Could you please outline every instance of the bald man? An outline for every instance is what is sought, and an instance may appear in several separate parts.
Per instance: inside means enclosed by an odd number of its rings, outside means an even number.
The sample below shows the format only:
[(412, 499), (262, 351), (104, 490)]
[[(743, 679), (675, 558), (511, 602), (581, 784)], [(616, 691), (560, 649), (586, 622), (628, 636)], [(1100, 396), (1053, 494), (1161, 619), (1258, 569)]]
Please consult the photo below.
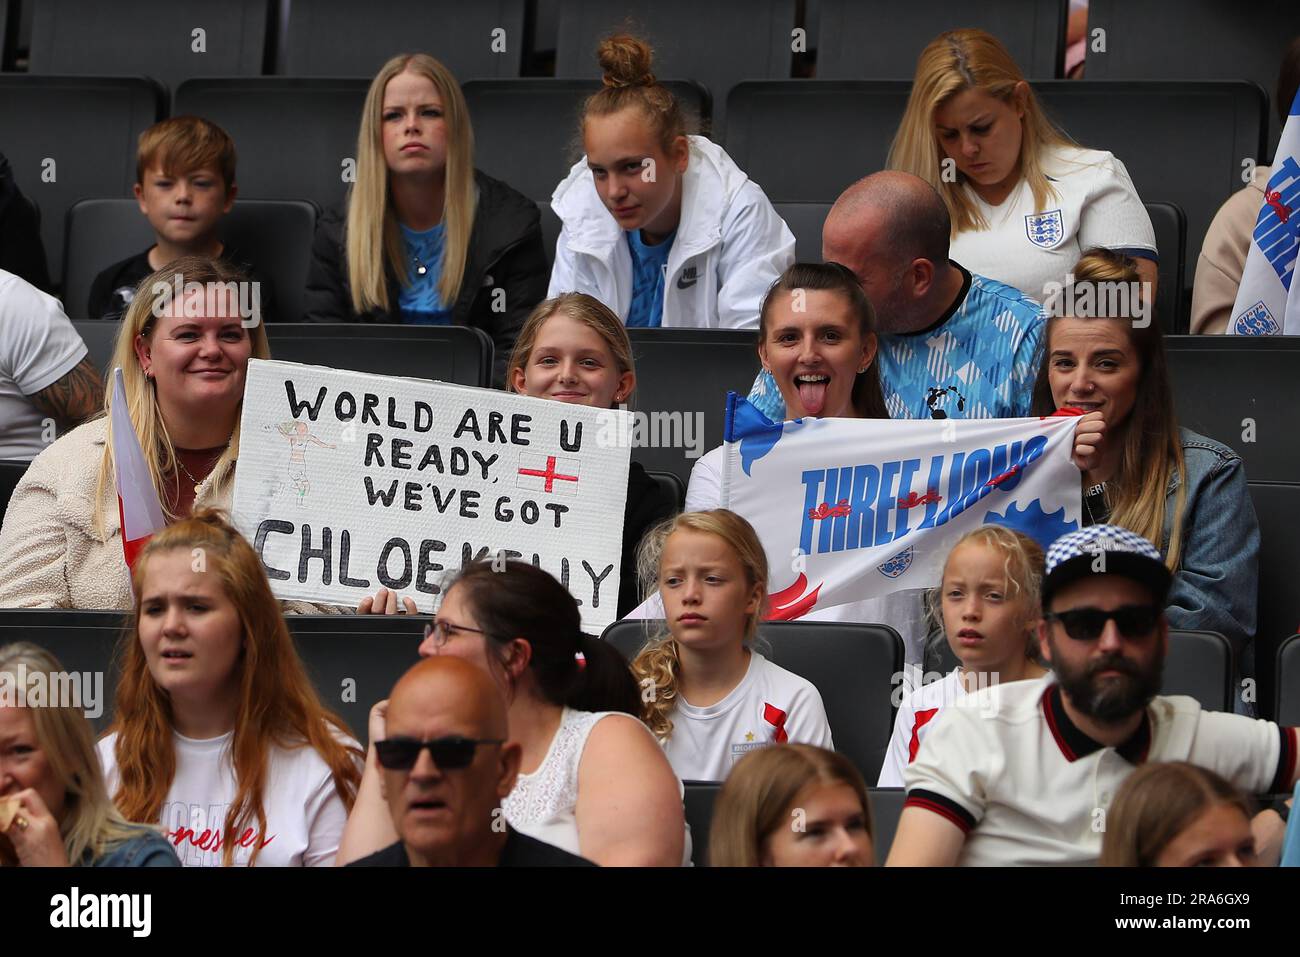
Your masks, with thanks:
[[(863, 178), (846, 189), (829, 212), (823, 228), (823, 260), (842, 264), (853, 272), (874, 309), (880, 334), (877, 358), (886, 406), (891, 418), (995, 418), (1028, 416), (1046, 318), (1042, 306), (1013, 287), (971, 273), (949, 258), (950, 216), (939, 194), (926, 181), (905, 172), (884, 171)], [(772, 420), (785, 418), (778, 388), (761, 373), (750, 398)]]
[(978, 418), (1027, 416), (1046, 319), (1042, 306), (1017, 289), (970, 272), (949, 258), (951, 220), (941, 197), (927, 182), (909, 173), (886, 171), (867, 176), (847, 188), (833, 206), (823, 226), (823, 260), (841, 263), (854, 272), (876, 313), (881, 339), (877, 357), (888, 410), (893, 418)]
[(385, 740), (376, 742), (376, 754), (383, 770), (382, 787), (400, 841), (348, 866), (593, 866), (589, 861), (516, 832), (507, 825), (499, 803), (514, 787), (522, 755), (518, 743), (507, 743), (507, 711), (500, 692), (485, 671), (457, 657), (436, 656), (418, 662), (398, 681), (389, 699)]

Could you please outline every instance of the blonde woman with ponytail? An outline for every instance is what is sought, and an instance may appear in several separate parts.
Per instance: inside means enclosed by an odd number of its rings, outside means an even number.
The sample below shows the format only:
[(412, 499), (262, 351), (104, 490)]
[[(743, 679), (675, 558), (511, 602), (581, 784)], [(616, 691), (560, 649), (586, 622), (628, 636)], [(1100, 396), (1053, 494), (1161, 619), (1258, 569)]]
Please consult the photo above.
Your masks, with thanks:
[(550, 204), (563, 223), (547, 296), (584, 291), (606, 304), (628, 327), (756, 328), (760, 303), (768, 286), (794, 261), (794, 236), (763, 193), (719, 146), (702, 136), (688, 134), (690, 124), (670, 91), (651, 73), (652, 51), (641, 39), (620, 34), (601, 41), (597, 55), (603, 74), (603, 88), (586, 101), (579, 131), (584, 155), (555, 190)]
[(1085, 524), (1112, 523), (1130, 529), (1156, 544), (1174, 576), (1166, 611), (1170, 629), (1217, 631), (1232, 643), (1238, 663), (1249, 648), (1256, 626), (1256, 590), (1260, 537), (1242, 460), (1231, 448), (1177, 425), (1162, 331), (1158, 322), (1134, 322), (1131, 310), (1113, 308), (1142, 294), (1141, 275), (1133, 260), (1107, 249), (1092, 249), (1073, 266), (1074, 284), (1065, 290), (1045, 333), (1045, 347), (1033, 395), (1032, 413), (1042, 416), (1068, 406), (1085, 412), (1076, 431), (1075, 460), (1081, 471)]
[(810, 682), (775, 665), (752, 648), (766, 603), (767, 560), (756, 532), (743, 517), (724, 509), (679, 514), (651, 531), (643, 545), (643, 565), (654, 564), (668, 632), (651, 642), (635, 659), (632, 669), (643, 689), (654, 688), (654, 695), (642, 694), (642, 718), (660, 740), (679, 779), (721, 782), (741, 755), (769, 744), (788, 741), (834, 748), (820, 693)]
[(318, 227), (306, 297), (306, 321), (478, 326), (493, 339), (497, 358), (496, 381), (504, 382), (505, 360), (529, 311), (545, 297), (546, 263), (537, 205), (507, 185), (475, 169), (472, 127), (462, 92), (453, 75), (441, 62), (425, 54), (401, 54), (390, 59), (373, 79), (363, 108), (356, 151), (356, 180), (350, 191), (345, 218), (336, 211), (327, 212)]

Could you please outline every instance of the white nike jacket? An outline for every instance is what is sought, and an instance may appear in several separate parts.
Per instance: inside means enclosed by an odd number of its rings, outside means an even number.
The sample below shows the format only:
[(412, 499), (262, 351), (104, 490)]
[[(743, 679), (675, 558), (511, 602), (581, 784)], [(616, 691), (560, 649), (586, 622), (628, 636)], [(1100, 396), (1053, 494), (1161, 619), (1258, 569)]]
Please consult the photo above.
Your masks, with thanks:
[[(764, 194), (719, 146), (704, 137), (692, 135), (683, 188), (681, 220), (665, 268), (662, 327), (756, 329), (762, 298), (773, 281), (794, 261), (795, 237)], [(624, 231), (601, 201), (584, 156), (555, 190), (550, 205), (562, 222), (547, 297), (571, 291), (585, 292), (602, 301), (626, 321), (632, 298), (632, 261)]]

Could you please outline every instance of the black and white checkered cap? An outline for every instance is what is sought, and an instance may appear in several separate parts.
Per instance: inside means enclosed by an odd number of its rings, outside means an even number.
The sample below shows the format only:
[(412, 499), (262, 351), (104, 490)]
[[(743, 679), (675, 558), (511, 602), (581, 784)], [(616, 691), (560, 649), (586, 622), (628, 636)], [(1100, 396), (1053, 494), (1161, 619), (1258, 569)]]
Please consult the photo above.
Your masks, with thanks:
[(1132, 578), (1151, 590), (1155, 602), (1163, 607), (1171, 582), (1171, 575), (1157, 549), (1145, 538), (1121, 526), (1102, 524), (1087, 527), (1061, 536), (1048, 548), (1042, 592), (1044, 608), (1048, 606), (1051, 596), (1066, 584), (1090, 575), (1113, 574)]

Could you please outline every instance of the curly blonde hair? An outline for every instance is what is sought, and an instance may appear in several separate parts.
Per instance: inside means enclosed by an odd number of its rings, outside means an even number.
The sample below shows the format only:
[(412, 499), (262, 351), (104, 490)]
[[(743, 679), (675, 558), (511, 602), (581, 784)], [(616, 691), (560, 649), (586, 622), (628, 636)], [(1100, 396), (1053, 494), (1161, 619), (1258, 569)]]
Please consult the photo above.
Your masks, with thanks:
[[(735, 553), (745, 573), (747, 585), (760, 588), (760, 611), (747, 617), (743, 641), (747, 647), (755, 641), (767, 596), (768, 565), (764, 550), (755, 530), (743, 517), (725, 508), (706, 511), (688, 512), (669, 518), (653, 528), (646, 534), (638, 551), (638, 577), (645, 589), (659, 580), (662, 554), (668, 538), (681, 529), (714, 535), (722, 539)], [(679, 693), (680, 659), (678, 643), (665, 624), (665, 629), (642, 649), (632, 663), (633, 674), (644, 689), (651, 682), (656, 692), (649, 701), (642, 702), (642, 720), (661, 741), (669, 738), (673, 728), (671, 717)]]

